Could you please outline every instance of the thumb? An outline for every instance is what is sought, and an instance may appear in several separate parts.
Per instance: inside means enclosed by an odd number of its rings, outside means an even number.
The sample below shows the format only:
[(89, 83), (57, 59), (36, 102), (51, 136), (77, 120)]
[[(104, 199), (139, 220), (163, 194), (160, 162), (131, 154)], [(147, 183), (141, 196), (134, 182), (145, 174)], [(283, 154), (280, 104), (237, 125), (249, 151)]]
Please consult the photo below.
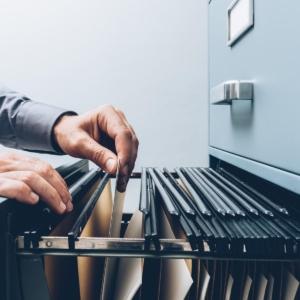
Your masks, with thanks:
[(102, 146), (94, 140), (92, 138), (88, 137), (86, 141), (85, 140), (84, 145), (81, 145), (81, 156), (86, 158), (92, 161), (97, 165), (108, 173), (113, 174), (116, 172), (117, 168), (117, 157), (113, 152), (106, 148)]

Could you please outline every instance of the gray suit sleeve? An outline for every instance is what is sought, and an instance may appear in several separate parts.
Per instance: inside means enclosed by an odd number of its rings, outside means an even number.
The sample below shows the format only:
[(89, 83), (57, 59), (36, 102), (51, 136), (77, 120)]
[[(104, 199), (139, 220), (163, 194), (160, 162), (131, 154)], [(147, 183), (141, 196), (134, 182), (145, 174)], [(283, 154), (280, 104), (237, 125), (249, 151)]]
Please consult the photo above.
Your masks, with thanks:
[(0, 84), (0, 144), (12, 148), (37, 152), (41, 152), (57, 154), (64, 154), (62, 151), (53, 141), (52, 133), (54, 125), (60, 116), (64, 114), (75, 114), (74, 112), (63, 109), (45, 104), (32, 101), (23, 95), (15, 92)]

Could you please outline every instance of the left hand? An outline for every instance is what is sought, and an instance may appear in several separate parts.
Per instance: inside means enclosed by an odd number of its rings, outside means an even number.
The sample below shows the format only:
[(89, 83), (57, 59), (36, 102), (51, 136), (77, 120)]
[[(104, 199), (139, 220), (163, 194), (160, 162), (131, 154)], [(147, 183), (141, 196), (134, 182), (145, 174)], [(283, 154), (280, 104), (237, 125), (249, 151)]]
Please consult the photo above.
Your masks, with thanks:
[(64, 180), (54, 168), (47, 163), (36, 158), (28, 157), (11, 152), (0, 153), (0, 195), (6, 197), (31, 205), (38, 203), (40, 199), (45, 202), (50, 209), (59, 214), (63, 214), (65, 211), (70, 212), (73, 208), (71, 195), (69, 193), (68, 188)]

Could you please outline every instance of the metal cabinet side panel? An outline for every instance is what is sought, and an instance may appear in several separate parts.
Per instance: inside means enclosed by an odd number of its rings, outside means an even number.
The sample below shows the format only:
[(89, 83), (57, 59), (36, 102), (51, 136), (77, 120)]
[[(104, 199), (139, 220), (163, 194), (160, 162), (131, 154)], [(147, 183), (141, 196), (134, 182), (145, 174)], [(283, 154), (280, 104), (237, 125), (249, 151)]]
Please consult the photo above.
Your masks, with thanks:
[(300, 40), (297, 36), (297, 31), (300, 26), (300, 20), (299, 16), (300, 2), (295, 0), (287, 1), (277, 1), (267, 0), (254, 2), (255, 23), (253, 28), (231, 48), (227, 46), (227, 9), (232, 0), (215, 0), (210, 2), (209, 7), (209, 73), (210, 89), (226, 80), (252, 80), (254, 84), (254, 101), (235, 102), (230, 106), (210, 105), (210, 146), (300, 175), (300, 141), (298, 134), (300, 127), (299, 111), (300, 111), (299, 81), (300, 77)]
[(0, 232), (0, 292), (0, 299), (7, 300), (21, 300), (21, 293), (20, 289), (18, 273), (17, 264), (17, 259), (14, 250), (15, 245), (13, 237), (9, 233), (5, 232)]

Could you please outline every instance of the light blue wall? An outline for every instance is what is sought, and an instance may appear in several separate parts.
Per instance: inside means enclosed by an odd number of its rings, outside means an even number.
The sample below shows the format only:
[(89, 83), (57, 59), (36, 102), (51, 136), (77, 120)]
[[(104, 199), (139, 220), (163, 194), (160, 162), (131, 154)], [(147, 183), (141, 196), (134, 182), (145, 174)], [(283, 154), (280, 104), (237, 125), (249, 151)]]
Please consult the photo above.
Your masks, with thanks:
[[(149, 1), (135, 0), (97, 0), (62, 0), (58, 1), (48, 0), (25, 0), (21, 1), (7, 0), (1, 1), (0, 18), (0, 81), (13, 89), (23, 93), (34, 100), (72, 109), (80, 113), (105, 103), (110, 103), (124, 111), (129, 121), (133, 125), (140, 141), (139, 156), (136, 165), (136, 171), (143, 166), (173, 167), (178, 166), (204, 166), (208, 163), (207, 144), (207, 8), (207, 1), (197, 0), (153, 0)], [(72, 159), (65, 157), (45, 156), (35, 155), (57, 166)]]

